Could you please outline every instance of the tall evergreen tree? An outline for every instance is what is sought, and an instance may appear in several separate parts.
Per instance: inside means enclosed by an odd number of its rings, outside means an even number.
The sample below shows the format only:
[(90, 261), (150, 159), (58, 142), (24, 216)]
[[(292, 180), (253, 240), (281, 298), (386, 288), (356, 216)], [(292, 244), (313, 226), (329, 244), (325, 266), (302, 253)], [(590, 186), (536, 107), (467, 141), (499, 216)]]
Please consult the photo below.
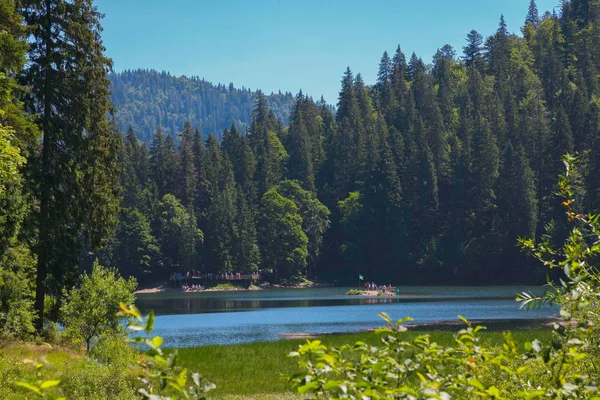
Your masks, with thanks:
[(261, 195), (277, 183), (283, 176), (285, 164), (288, 156), (276, 132), (278, 131), (278, 125), (273, 114), (268, 107), (264, 95), (259, 91), (257, 95), (256, 105), (253, 114), (253, 120), (250, 132), (250, 141), (256, 160), (255, 180), (258, 187), (258, 191)]
[(187, 207), (194, 204), (196, 194), (197, 172), (195, 165), (195, 158), (193, 149), (194, 133), (190, 126), (186, 125), (180, 137), (177, 171), (177, 193), (183, 204)]
[(40, 204), (37, 279), (36, 290), (37, 329), (42, 330), (44, 319), (44, 300), (49, 276), (56, 292), (74, 280), (78, 253), (86, 241), (97, 248), (104, 242), (115, 224), (118, 204), (117, 191), (119, 174), (116, 159), (120, 142), (116, 138), (117, 133), (107, 119), (110, 91), (106, 73), (111, 67), (111, 60), (105, 57), (101, 36), (100, 14), (91, 0), (72, 2), (61, 0), (28, 0), (19, 3), (19, 9), (29, 27), (29, 62), (24, 81), (32, 89), (27, 102), (28, 110), (39, 115), (37, 122), (43, 134), (39, 194)]
[(464, 54), (463, 58), (467, 67), (473, 67), (480, 68), (483, 63), (482, 47), (483, 41), (483, 37), (480, 33), (475, 30), (471, 30), (467, 36), (466, 40), (468, 44), (463, 47)]
[(530, 24), (534, 26), (535, 27), (539, 21), (539, 15), (537, 6), (535, 0), (530, 0), (530, 2), (527, 14), (525, 21), (526, 24)]

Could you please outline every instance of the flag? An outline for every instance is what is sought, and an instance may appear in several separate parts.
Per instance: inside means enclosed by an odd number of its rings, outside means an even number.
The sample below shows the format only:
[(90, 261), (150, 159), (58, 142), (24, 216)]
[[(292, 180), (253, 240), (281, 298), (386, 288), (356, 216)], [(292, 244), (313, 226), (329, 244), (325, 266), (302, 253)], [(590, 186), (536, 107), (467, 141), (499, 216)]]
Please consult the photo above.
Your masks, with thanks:
[(364, 276), (360, 274), (359, 273), (359, 278), (360, 280), (364, 280)]

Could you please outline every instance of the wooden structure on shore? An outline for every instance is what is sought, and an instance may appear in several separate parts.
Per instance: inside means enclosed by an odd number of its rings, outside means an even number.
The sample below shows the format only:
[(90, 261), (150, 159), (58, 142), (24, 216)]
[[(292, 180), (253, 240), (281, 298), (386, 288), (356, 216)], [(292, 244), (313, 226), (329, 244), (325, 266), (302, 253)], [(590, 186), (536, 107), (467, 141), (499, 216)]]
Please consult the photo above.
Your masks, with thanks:
[(229, 274), (221, 273), (223, 274), (203, 274), (199, 275), (187, 274), (174, 274), (169, 278), (173, 283), (173, 287), (181, 287), (185, 283), (190, 284), (199, 284), (211, 281), (246, 281), (250, 284), (261, 279), (260, 274), (237, 274), (233, 273)]

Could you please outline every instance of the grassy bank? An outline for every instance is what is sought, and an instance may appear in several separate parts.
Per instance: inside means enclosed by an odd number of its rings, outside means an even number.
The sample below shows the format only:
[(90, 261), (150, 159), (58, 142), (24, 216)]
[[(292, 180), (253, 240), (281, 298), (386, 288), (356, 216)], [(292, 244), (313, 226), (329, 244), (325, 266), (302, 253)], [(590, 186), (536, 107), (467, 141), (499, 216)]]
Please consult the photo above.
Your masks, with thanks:
[[(298, 372), (297, 360), (288, 358), (286, 354), (297, 349), (306, 340), (284, 340), (275, 342), (189, 348), (179, 349), (180, 364), (192, 371), (199, 371), (206, 379), (215, 383), (218, 388), (209, 397), (227, 400), (274, 400), (301, 399), (294, 394), (282, 375), (290, 375)], [(83, 351), (45, 345), (20, 344), (0, 349), (0, 399), (22, 399), (25, 393), (16, 388), (11, 382), (20, 381), (32, 382), (36, 379), (34, 367), (24, 363), (23, 359), (37, 359), (44, 356), (49, 365), (40, 372), (45, 379), (62, 379), (61, 390), (70, 399), (131, 399), (138, 385), (132, 370), (124, 364), (118, 365), (109, 365), (90, 359)], [(327, 345), (339, 346), (353, 343), (359, 340), (375, 345), (379, 343), (379, 339), (375, 333), (361, 333), (357, 334), (324, 336), (320, 339)], [(406, 331), (407, 340), (428, 332), (439, 344), (448, 345), (454, 343), (454, 332), (450, 331)], [(548, 338), (550, 331), (537, 329), (514, 330), (514, 337), (520, 343), (538, 338)], [(502, 332), (487, 332), (482, 334), (482, 340), (489, 344), (502, 344)]]
[[(271, 394), (273, 399), (296, 398), (282, 375), (289, 375), (298, 372), (297, 359), (291, 359), (287, 357), (288, 353), (297, 349), (304, 340), (287, 340), (283, 341), (222, 346), (211, 346), (181, 349), (179, 352), (182, 365), (188, 368), (200, 371), (202, 375), (217, 385), (217, 389), (213, 393), (214, 397), (228, 399), (267, 399), (266, 395)], [(353, 343), (359, 340), (375, 345), (379, 343), (379, 339), (375, 333), (362, 333), (360, 334), (326, 336), (320, 339), (327, 345), (339, 346)], [(424, 333), (429, 333), (439, 344), (450, 345), (454, 343), (454, 333), (447, 331), (434, 331), (430, 332), (416, 331), (410, 331), (406, 333), (408, 340)], [(521, 330), (513, 332), (513, 336), (520, 343), (537, 338), (541, 339), (550, 337), (550, 330)], [(500, 345), (503, 341), (502, 332), (489, 332), (481, 334), (483, 339), (487, 343)]]

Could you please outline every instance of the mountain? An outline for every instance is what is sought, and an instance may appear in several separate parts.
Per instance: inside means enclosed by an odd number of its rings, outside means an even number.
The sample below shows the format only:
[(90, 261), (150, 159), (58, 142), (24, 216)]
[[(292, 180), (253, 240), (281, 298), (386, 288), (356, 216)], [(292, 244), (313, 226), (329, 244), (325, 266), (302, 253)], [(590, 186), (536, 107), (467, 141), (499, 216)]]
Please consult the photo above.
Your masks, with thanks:
[[(181, 131), (186, 120), (191, 120), (193, 128), (199, 128), (205, 136), (213, 132), (220, 140), (223, 130), (230, 127), (233, 121), (241, 131), (249, 126), (257, 92), (243, 87), (236, 89), (231, 82), (228, 86), (221, 84), (214, 84), (198, 77), (176, 77), (167, 72), (137, 69), (110, 74), (112, 97), (112, 101), (116, 109), (116, 119), (122, 132), (126, 132), (131, 125), (140, 140), (149, 144), (156, 129), (161, 125), (165, 133), (174, 137)], [(281, 93), (266, 96), (268, 105), (278, 119), (287, 124), (294, 98), (290, 92)]]

